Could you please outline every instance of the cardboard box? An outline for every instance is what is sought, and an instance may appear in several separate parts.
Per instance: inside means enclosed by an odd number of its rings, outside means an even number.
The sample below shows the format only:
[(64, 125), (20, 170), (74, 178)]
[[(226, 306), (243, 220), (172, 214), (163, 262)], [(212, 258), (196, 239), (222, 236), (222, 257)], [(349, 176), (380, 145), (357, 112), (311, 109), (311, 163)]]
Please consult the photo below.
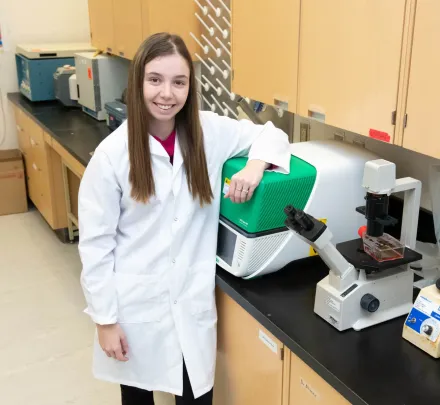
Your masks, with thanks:
[(25, 173), (22, 155), (20, 151), (16, 149), (12, 150), (0, 150), (0, 215), (19, 213), (26, 212), (28, 208), (25, 177)]

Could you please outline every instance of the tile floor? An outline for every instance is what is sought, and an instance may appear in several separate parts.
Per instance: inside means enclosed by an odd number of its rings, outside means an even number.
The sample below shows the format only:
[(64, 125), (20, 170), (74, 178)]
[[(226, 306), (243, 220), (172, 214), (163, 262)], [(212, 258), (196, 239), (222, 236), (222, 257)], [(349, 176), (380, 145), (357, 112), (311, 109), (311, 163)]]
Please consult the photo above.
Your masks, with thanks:
[[(81, 267), (76, 244), (64, 244), (60, 242), (38, 212), (33, 210), (24, 214), (0, 216), (0, 318), (2, 322), (0, 337), (0, 403), (10, 405), (119, 405), (120, 401), (118, 386), (101, 382), (94, 379), (91, 373), (91, 349), (94, 327), (89, 318), (82, 312), (85, 306), (79, 280)], [(169, 394), (156, 393), (156, 405), (172, 405), (175, 401)]]

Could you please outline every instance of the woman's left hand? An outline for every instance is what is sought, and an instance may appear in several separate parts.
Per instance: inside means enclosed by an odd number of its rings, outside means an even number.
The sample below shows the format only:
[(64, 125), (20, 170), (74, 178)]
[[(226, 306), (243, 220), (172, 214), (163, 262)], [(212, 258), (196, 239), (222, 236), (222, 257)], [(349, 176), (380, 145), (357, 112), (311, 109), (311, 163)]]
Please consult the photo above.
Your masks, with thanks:
[(233, 203), (243, 203), (251, 199), (256, 188), (261, 181), (265, 170), (270, 165), (265, 162), (260, 160), (251, 160), (246, 164), (245, 168), (240, 171), (233, 176), (232, 176), (229, 190), (223, 198), (230, 198)]

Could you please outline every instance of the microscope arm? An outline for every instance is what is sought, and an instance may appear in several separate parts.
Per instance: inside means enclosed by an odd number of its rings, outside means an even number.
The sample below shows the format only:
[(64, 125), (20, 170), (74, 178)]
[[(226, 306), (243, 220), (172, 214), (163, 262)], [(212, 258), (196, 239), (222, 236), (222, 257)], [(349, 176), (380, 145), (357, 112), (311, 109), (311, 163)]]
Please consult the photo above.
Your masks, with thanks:
[(290, 230), (294, 232), (304, 241), (314, 248), (318, 253), (322, 259), (330, 269), (330, 282), (335, 289), (342, 291), (346, 289), (351, 283), (357, 279), (358, 274), (354, 266), (347, 261), (331, 242), (333, 236), (331, 232), (324, 223), (317, 220), (312, 216), (294, 208), (289, 206), (284, 209), (287, 216), (285, 224)]
[[(354, 266), (348, 262), (330, 241), (332, 235), (329, 229), (327, 228), (323, 235), (316, 242), (311, 244), (318, 253), (322, 259), (334, 274), (342, 280), (346, 278), (354, 270)], [(329, 234), (329, 239), (327, 243), (322, 248), (318, 247), (321, 243), (321, 238), (328, 238), (327, 234)]]

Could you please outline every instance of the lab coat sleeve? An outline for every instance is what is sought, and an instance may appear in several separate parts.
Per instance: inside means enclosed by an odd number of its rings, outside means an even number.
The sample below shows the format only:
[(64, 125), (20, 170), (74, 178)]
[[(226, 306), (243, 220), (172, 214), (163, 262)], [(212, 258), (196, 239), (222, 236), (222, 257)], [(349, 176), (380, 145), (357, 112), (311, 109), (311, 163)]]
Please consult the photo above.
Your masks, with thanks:
[(113, 324), (117, 322), (117, 299), (114, 275), (114, 254), (116, 231), (120, 213), (121, 190), (116, 178), (114, 170), (107, 155), (101, 151), (96, 151), (87, 167), (81, 182), (78, 202), (79, 236), (79, 251), (82, 263), (81, 283), (87, 303), (86, 312), (96, 324)]
[(274, 126), (272, 122), (269, 121), (262, 125), (255, 124), (246, 119), (237, 120), (210, 112), (204, 111), (209, 120), (213, 120), (218, 133), (219, 141), (224, 154), (224, 161), (230, 158), (240, 156), (248, 156), (249, 160), (261, 160), (266, 162), (275, 166), (272, 170), (286, 174), (290, 173), (290, 163), (291, 157), (290, 146), (287, 134)]

